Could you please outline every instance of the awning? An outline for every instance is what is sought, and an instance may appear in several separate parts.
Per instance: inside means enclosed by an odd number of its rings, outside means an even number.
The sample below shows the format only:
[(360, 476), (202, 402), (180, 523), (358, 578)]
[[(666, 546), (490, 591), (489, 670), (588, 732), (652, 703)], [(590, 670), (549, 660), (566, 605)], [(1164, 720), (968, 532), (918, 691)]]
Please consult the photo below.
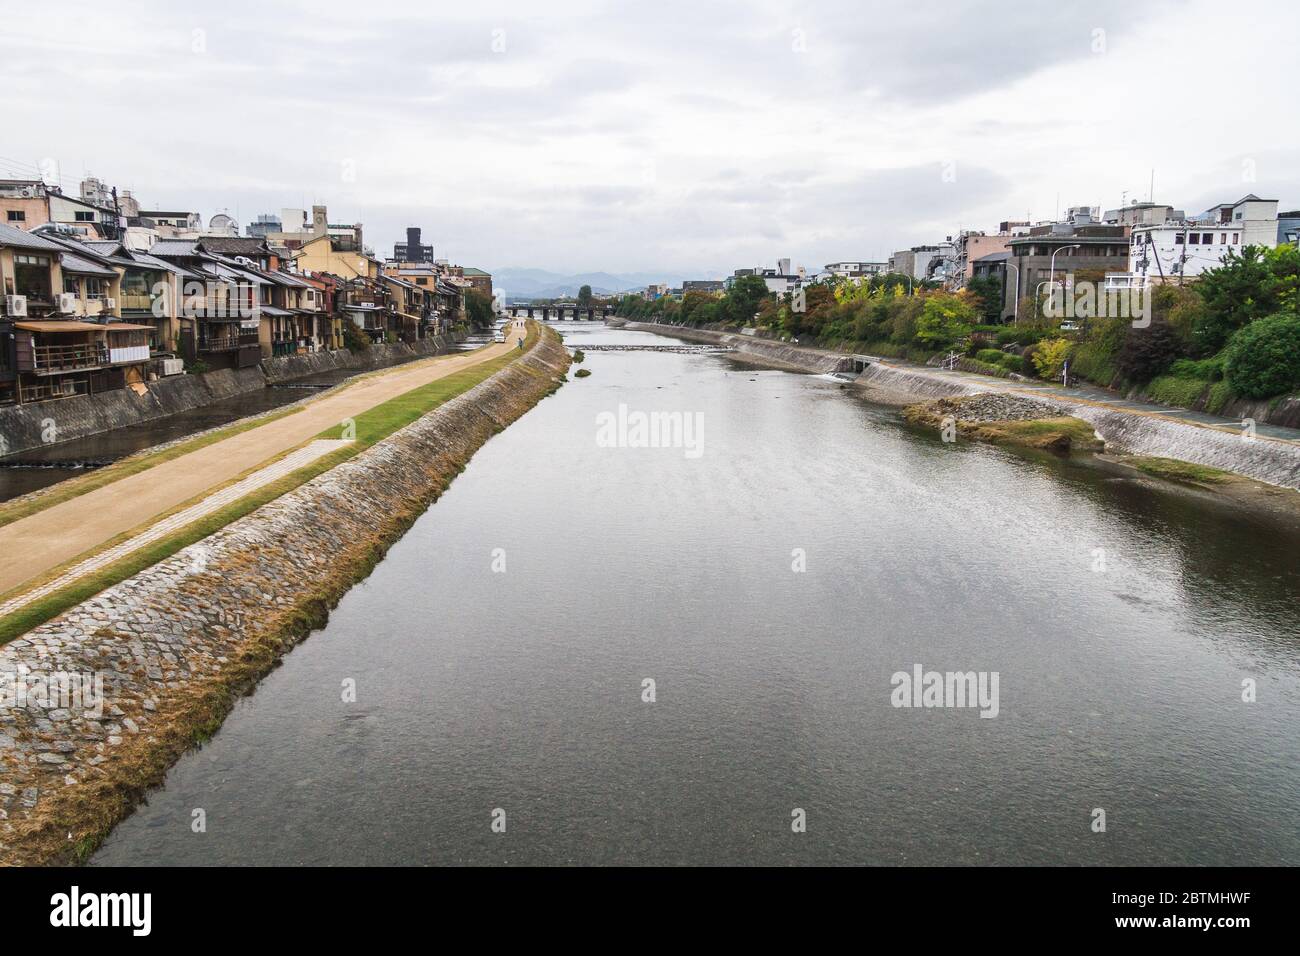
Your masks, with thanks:
[(34, 320), (34, 321), (14, 322), (16, 328), (29, 331), (42, 332), (81, 332), (104, 331), (109, 327), (104, 324), (77, 321), (51, 320)]
[(82, 332), (105, 331), (155, 331), (155, 327), (150, 325), (127, 323), (97, 323), (67, 320), (34, 320), (15, 322), (15, 327), (23, 330), (39, 332)]
[(273, 317), (289, 317), (295, 313), (279, 307), (264, 304), (258, 306), (258, 310), (261, 314)]

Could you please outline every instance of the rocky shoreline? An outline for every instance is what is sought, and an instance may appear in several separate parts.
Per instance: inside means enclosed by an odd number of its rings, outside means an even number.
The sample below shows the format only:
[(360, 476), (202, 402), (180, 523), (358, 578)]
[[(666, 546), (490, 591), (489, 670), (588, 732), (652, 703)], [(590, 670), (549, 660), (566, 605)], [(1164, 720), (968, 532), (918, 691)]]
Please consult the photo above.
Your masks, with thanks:
[(53, 864), (83, 861), (185, 751), (215, 732), (237, 697), (250, 691), (290, 648), (322, 623), (345, 592), (372, 569), (386, 551), (439, 495), (486, 440), (561, 385), (571, 358), (555, 332), (545, 329), (528, 352), (484, 381), (362, 453), (160, 563), (107, 590), (0, 649), (0, 674), (9, 695), (0, 711), (0, 864)]

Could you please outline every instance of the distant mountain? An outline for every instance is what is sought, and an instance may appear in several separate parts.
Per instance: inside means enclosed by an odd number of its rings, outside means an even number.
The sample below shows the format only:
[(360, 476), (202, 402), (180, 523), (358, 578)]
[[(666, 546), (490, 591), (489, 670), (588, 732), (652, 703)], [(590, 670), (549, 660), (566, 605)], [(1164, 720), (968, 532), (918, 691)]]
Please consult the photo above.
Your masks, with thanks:
[(503, 291), (508, 299), (551, 298), (576, 295), (582, 285), (591, 285), (593, 293), (605, 295), (641, 289), (652, 283), (667, 283), (672, 286), (680, 286), (681, 278), (668, 273), (639, 272), (620, 274), (598, 272), (568, 275), (532, 268), (503, 268), (492, 270), (494, 289)]

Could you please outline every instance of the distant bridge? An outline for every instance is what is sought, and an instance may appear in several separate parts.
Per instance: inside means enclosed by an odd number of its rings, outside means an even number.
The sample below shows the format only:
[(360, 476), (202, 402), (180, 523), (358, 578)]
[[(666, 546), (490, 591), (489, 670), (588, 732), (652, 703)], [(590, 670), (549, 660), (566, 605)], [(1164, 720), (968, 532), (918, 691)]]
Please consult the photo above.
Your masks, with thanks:
[(515, 318), (540, 318), (544, 320), (553, 320), (595, 321), (610, 317), (614, 314), (615, 305), (610, 304), (585, 307), (573, 305), (506, 305), (503, 313)]

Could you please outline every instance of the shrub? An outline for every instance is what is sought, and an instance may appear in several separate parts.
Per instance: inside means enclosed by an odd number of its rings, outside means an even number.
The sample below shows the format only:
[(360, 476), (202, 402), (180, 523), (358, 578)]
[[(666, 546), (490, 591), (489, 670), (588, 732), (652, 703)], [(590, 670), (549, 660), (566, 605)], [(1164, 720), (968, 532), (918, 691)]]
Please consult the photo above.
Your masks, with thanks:
[(998, 364), (1009, 371), (1019, 374), (1024, 374), (1026, 370), (1025, 361), (1021, 356), (1009, 353), (999, 353)]
[(1152, 321), (1146, 328), (1129, 327), (1116, 359), (1117, 370), (1128, 380), (1137, 383), (1146, 383), (1167, 370), (1175, 359), (1181, 356), (1182, 344), (1177, 334), (1166, 322)]
[(1034, 344), (1044, 338), (1046, 334), (1044, 330), (1027, 326), (1014, 326), (1004, 328), (997, 333), (996, 340), (999, 345), (1014, 344), (1022, 346)]
[(1178, 359), (1171, 364), (1167, 374), (1181, 378), (1200, 379), (1207, 382), (1220, 381), (1225, 375), (1225, 357), (1223, 352), (1209, 358), (1199, 360), (1187, 359)]
[(992, 364), (1001, 364), (1004, 353), (997, 349), (982, 348), (977, 351), (974, 357), (980, 361)]
[(1226, 350), (1225, 363), (1226, 378), (1233, 391), (1246, 398), (1263, 399), (1282, 394), (1300, 386), (1300, 315), (1282, 313), (1252, 322), (1234, 334)]
[(1071, 344), (1067, 339), (1057, 338), (1041, 342), (1034, 350), (1032, 354), (1032, 360), (1035, 367), (1041, 377), (1048, 380), (1061, 377), (1065, 362), (1069, 359)]
[(1184, 407), (1192, 407), (1210, 384), (1207, 380), (1185, 377), (1180, 377), (1169, 374), (1156, 377), (1147, 386), (1145, 390), (1147, 396), (1158, 403)]

